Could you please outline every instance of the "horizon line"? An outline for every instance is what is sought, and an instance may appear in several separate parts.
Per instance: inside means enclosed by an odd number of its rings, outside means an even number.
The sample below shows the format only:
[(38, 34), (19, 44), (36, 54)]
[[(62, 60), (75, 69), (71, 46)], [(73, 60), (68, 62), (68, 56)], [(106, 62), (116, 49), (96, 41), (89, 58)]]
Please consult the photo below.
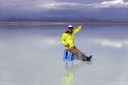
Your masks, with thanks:
[(120, 23), (114, 22), (109, 23), (105, 22), (0, 22), (0, 26), (3, 25), (64, 25), (75, 24), (73, 25), (78, 24), (82, 24), (80, 23), (87, 24), (105, 24), (107, 25), (112, 24), (110, 25), (114, 24), (118, 24), (122, 25), (120, 24), (127, 25), (128, 25), (128, 23), (122, 23), (118, 22)]

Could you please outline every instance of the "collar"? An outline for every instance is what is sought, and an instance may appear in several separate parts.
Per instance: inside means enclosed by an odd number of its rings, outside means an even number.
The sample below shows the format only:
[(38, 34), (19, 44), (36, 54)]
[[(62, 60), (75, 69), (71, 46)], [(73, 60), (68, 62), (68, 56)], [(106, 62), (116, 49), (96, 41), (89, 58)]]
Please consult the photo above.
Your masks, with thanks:
[(64, 33), (68, 33), (73, 34), (67, 31)]

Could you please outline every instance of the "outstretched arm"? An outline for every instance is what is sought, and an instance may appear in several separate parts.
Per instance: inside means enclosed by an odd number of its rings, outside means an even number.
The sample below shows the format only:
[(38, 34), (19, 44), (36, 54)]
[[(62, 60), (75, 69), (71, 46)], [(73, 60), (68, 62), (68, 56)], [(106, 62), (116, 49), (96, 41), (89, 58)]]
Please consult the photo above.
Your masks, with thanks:
[(80, 31), (83, 25), (82, 23), (78, 28), (74, 30), (72, 34), (74, 35)]

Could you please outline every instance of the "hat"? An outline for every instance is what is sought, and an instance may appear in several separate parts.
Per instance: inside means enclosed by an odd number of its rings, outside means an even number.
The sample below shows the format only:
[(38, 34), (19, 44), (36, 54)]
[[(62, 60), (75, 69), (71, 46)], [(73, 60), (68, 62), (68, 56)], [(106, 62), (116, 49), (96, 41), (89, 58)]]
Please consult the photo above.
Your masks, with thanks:
[(74, 26), (70, 25), (67, 27), (73, 29), (73, 27)]

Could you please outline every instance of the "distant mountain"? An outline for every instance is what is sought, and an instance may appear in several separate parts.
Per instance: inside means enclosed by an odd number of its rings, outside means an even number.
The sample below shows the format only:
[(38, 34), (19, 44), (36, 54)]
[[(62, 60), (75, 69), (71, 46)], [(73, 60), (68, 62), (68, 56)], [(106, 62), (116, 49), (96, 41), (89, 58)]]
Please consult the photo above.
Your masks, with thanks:
[(36, 19), (32, 18), (12, 18), (0, 19), (0, 22), (92, 22), (90, 23), (94, 22), (98, 22), (99, 24), (99, 22), (104, 23), (102, 22), (109, 23), (114, 23), (112, 22), (117, 23), (128, 23), (128, 20), (114, 20), (104, 19), (100, 19), (89, 17), (43, 17), (41, 18), (34, 18)]

